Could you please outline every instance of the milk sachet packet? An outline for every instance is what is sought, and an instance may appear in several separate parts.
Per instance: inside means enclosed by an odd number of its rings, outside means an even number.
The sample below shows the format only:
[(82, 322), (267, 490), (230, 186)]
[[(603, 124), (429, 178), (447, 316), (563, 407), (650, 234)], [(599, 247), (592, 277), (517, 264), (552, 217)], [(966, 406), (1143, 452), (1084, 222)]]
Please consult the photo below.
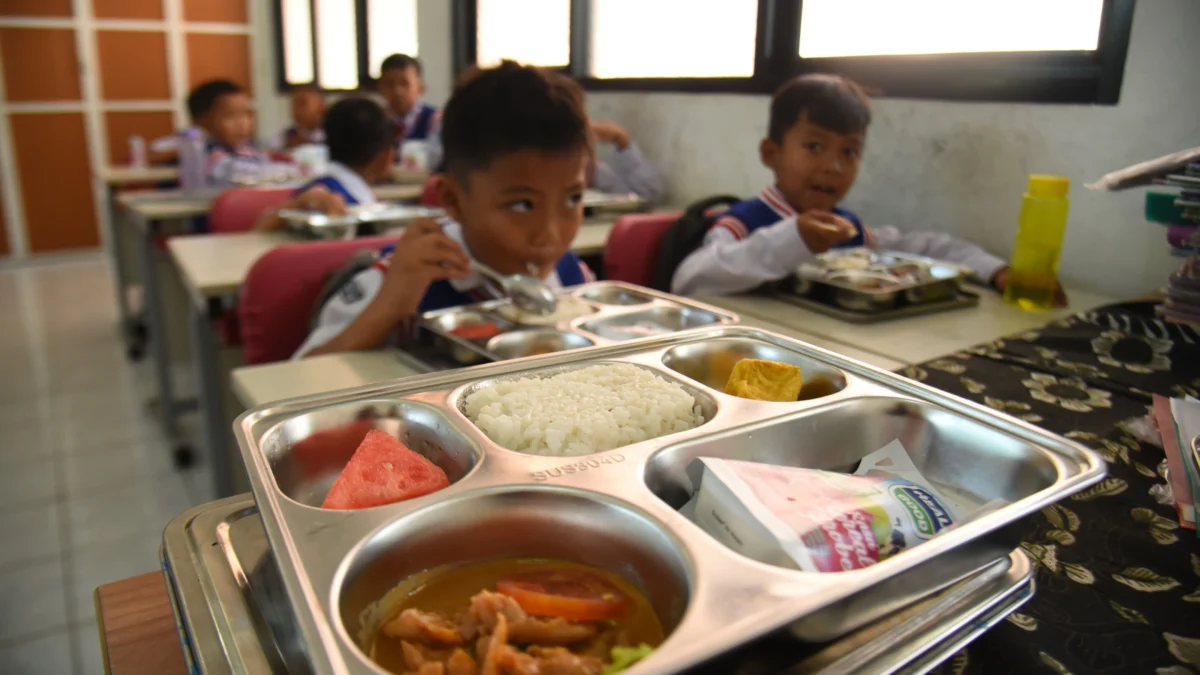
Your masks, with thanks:
[(769, 564), (812, 572), (845, 571), (867, 567), (928, 540), (952, 524), (963, 507), (940, 494), (919, 472), (898, 440), (865, 458), (854, 475), (715, 458), (698, 458), (687, 469), (699, 491), (682, 512), (719, 541), (748, 557)]

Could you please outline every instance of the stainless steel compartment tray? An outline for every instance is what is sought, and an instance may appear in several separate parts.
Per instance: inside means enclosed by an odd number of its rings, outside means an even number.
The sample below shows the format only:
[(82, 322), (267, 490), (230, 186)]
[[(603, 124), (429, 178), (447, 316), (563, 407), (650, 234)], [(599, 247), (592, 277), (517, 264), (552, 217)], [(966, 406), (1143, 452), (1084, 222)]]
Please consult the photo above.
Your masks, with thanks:
[[(908, 253), (863, 249), (834, 250), (819, 256), (812, 262), (801, 266), (792, 278), (777, 285), (781, 294), (798, 296), (839, 309), (865, 314), (894, 312), (897, 308), (914, 307), (932, 303), (945, 304), (954, 300), (963, 280), (970, 273), (955, 265)], [(863, 288), (850, 280), (857, 276), (872, 278), (891, 285), (876, 289)], [(862, 267), (843, 266), (851, 260)]]
[(368, 206), (350, 207), (345, 215), (335, 216), (315, 211), (295, 209), (281, 209), (278, 214), (291, 229), (326, 238), (335, 238), (343, 235), (351, 228), (368, 223), (387, 223), (403, 225), (422, 217), (436, 218), (442, 215), (442, 209), (413, 205), (382, 203)]
[[(195, 672), (205, 675), (298, 674), (308, 672), (287, 601), (273, 592), (282, 585), (252, 498), (246, 494), (197, 506), (172, 520), (164, 531), (162, 558), (177, 621), (185, 630)], [(833, 643), (818, 646), (797, 644), (755, 645), (706, 669), (712, 673), (729, 664), (793, 664), (792, 673), (920, 672), (934, 666), (1029, 599), (1033, 589), (1030, 563), (1023, 553), (1014, 550), (1010, 558)]]
[[(266, 530), (315, 673), (377, 673), (350, 637), (365, 570), (385, 564), (411, 566), (449, 554), (421, 544), (448, 535), (467, 560), (496, 537), (478, 537), (483, 520), (520, 519), (522, 543), (560, 551), (573, 543), (554, 536), (570, 523), (610, 537), (651, 569), (632, 568), (656, 607), (673, 608), (664, 618), (671, 636), (651, 658), (630, 673), (672, 672), (696, 665), (767, 633), (784, 630), (807, 641), (825, 641), (844, 635), (991, 566), (1011, 552), (1019, 520), (1103, 478), (1105, 464), (1094, 452), (1023, 422), (917, 383), (780, 335), (746, 328), (722, 327), (477, 367), (273, 404), (244, 413), (234, 425)], [(898, 437), (928, 479), (971, 507), (989, 506), (924, 544), (868, 568), (835, 574), (810, 574), (753, 562), (724, 547), (677, 511), (694, 489), (684, 469), (697, 456), (715, 456), (846, 471), (861, 457)], [(597, 362), (629, 362), (685, 385), (706, 401), (709, 420), (698, 428), (584, 457), (540, 457), (511, 452), (492, 444), (458, 409), (465, 391), (494, 379)], [(418, 431), (441, 433), (456, 461), (450, 488), (403, 503), (352, 512), (327, 511), (303, 504), (304, 487), (278, 481), (290, 468), (290, 441), (338, 420), (353, 421), (364, 407), (392, 412), (379, 422), (394, 433), (404, 428), (404, 410), (421, 409)], [(758, 344), (792, 353), (795, 361), (842, 373), (845, 385), (823, 397), (792, 403), (768, 403), (730, 397), (679, 372), (673, 350), (720, 341)], [(547, 518), (547, 530), (529, 526), (533, 518)]]
[[(730, 325), (738, 323), (741, 317), (726, 310), (685, 298), (622, 282), (600, 281), (581, 285), (565, 290), (562, 295), (581, 299), (595, 311), (573, 319), (545, 326), (515, 324), (498, 312), (501, 307), (508, 304), (509, 300), (499, 300), (429, 312), (421, 316), (419, 327), (432, 337), (433, 347), (463, 365), (511, 359), (518, 351), (511, 349), (496, 349), (491, 340), (470, 340), (450, 332), (465, 319), (469, 322), (485, 320), (500, 324), (502, 334), (526, 331), (555, 331), (560, 334), (556, 340), (571, 349), (589, 345), (609, 345), (643, 337), (632, 331), (623, 340), (616, 332), (620, 327), (634, 324), (640, 321), (662, 325), (668, 331), (684, 330), (707, 325)], [(503, 344), (509, 340), (500, 338), (499, 343)]]

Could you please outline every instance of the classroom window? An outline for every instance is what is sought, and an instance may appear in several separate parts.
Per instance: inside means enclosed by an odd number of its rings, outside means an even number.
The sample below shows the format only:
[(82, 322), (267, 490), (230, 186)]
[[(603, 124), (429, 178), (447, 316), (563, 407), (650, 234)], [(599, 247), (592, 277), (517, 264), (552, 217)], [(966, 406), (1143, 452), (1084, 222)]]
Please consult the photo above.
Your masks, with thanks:
[(589, 75), (601, 79), (631, 78), (751, 77), (754, 73), (757, 6), (755, 2), (720, 0), (604, 0), (591, 3)]
[(327, 90), (353, 90), (366, 86), (379, 75), (380, 63), (390, 54), (402, 52), (416, 57), (418, 51), (417, 0), (276, 0), (278, 41), (279, 84), (281, 89), (303, 84), (315, 84)]
[(565, 67), (569, 64), (570, 44), (570, 16), (571, 6), (569, 0), (522, 0), (519, 5), (520, 11), (515, 11), (513, 0), (476, 0), (476, 63), (490, 67), (506, 59), (528, 64), (550, 67)]
[(996, 52), (1093, 51), (1097, 48), (1104, 0), (906, 0), (804, 0), (801, 11), (798, 53), (801, 58)]
[(1116, 104), (1119, 96), (1135, 0), (522, 0), (520, 14), (512, 11), (514, 0), (454, 0), (455, 67), (495, 64), (501, 58), (566, 69), (588, 89), (603, 90), (770, 93), (790, 77), (809, 72), (840, 72), (887, 96), (942, 99)]

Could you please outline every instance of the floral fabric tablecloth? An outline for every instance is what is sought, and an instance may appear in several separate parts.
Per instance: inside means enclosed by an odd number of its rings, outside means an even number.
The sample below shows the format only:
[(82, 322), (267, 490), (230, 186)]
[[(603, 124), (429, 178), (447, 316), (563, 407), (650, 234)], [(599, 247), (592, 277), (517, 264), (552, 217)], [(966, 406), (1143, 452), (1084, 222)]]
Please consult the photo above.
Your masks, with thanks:
[(1165, 452), (1153, 443), (1139, 440), (1137, 430), (1126, 422), (1146, 416), (1151, 394), (1196, 396), (1200, 390), (1200, 336), (1194, 328), (1159, 321), (1150, 303), (1130, 303), (1076, 315), (1033, 331), (901, 370), (904, 375), (1026, 420), (1092, 447), (1108, 461), (1109, 474), (1103, 482), (1047, 509), (1034, 518), (1022, 547), (1036, 565), (1036, 594), (1026, 605), (939, 668), (940, 673), (1155, 673), (1159, 675), (1200, 675), (1200, 543), (1195, 532), (1179, 527), (1175, 507), (1158, 504), (1149, 490), (1166, 482), (1158, 470)]

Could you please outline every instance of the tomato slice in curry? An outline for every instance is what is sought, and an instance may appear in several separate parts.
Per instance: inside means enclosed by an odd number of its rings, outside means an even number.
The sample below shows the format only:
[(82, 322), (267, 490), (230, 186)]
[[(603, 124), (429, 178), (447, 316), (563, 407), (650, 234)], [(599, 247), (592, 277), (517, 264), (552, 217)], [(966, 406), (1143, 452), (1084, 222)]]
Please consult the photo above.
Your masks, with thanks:
[(556, 617), (571, 621), (595, 621), (618, 619), (629, 604), (629, 600), (622, 591), (602, 577), (576, 570), (544, 570), (524, 573), (508, 577), (497, 582), (497, 591), (511, 597), (526, 612), (532, 615)]

